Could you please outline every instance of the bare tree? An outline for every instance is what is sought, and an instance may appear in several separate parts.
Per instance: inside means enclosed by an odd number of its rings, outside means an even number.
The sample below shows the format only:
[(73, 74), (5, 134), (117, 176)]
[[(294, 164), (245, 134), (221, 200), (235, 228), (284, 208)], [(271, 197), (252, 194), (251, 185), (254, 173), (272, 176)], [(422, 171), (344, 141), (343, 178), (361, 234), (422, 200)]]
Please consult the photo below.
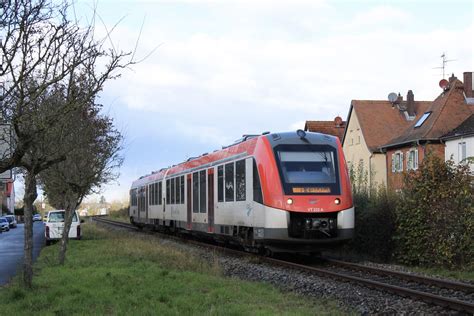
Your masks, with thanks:
[(65, 216), (63, 234), (60, 242), (59, 263), (64, 264), (69, 236), (69, 232), (74, 214), (76, 209), (86, 195), (95, 192), (101, 184), (106, 183), (116, 178), (117, 174), (113, 171), (122, 164), (122, 158), (119, 154), (121, 139), (120, 133), (113, 127), (112, 120), (106, 116), (99, 114), (100, 106), (91, 102), (85, 102), (81, 108), (68, 116), (68, 127), (75, 132), (70, 133), (56, 145), (66, 154), (66, 160), (54, 165), (40, 173), (40, 182), (50, 202), (54, 207), (65, 210)]
[[(0, 35), (2, 39), (0, 47), (1, 60), (0, 75), (3, 82), (3, 93), (0, 111), (0, 120), (10, 126), (11, 137), (0, 137), (0, 148), (8, 148), (0, 158), (0, 173), (16, 167), (23, 171), (25, 180), (24, 210), (25, 222), (25, 255), (23, 271), (24, 285), (30, 288), (32, 284), (32, 211), (33, 203), (37, 196), (36, 185), (36, 176), (42, 171), (67, 158), (47, 142), (58, 136), (58, 131), (66, 134), (71, 132), (63, 124), (63, 117), (77, 108), (78, 103), (74, 102), (75, 96), (74, 84), (80, 76), (83, 82), (87, 82), (87, 95), (81, 97), (93, 99), (101, 90), (106, 81), (117, 77), (116, 70), (133, 64), (132, 60), (126, 60), (129, 53), (117, 52), (113, 49), (106, 49), (104, 44), (107, 39), (98, 40), (94, 39), (94, 24), (83, 28), (68, 18), (69, 5), (68, 0), (58, 4), (48, 0), (16, 0), (10, 1), (0, 0)], [(54, 106), (46, 106), (59, 86), (65, 94), (68, 102), (53, 102)], [(103, 65), (99, 70), (97, 65)]]

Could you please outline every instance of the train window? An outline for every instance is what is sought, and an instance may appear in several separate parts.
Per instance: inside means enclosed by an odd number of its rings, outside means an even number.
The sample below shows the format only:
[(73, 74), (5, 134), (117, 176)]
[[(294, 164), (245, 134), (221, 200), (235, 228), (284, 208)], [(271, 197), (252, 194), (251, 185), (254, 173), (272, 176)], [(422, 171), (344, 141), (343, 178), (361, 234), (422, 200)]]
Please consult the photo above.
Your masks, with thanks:
[(158, 184), (158, 205), (162, 205), (162, 182), (161, 180)]
[(263, 205), (263, 198), (262, 194), (260, 178), (259, 175), (258, 170), (255, 159), (253, 159), (253, 198), (255, 202), (262, 203)]
[(176, 178), (172, 178), (174, 179), (171, 179), (171, 204), (175, 204), (175, 182)]
[(156, 190), (156, 183), (154, 183), (151, 185), (151, 189), (149, 190), (150, 194), (151, 203), (149, 204), (153, 205), (156, 205), (156, 198), (155, 194)]
[(154, 192), (154, 205), (156, 205), (160, 204), (159, 202), (158, 193), (159, 195), (158, 190), (158, 183), (153, 184), (155, 185)]
[(137, 206), (138, 202), (137, 204), (137, 189), (132, 189), (130, 195), (131, 193), (131, 205), (133, 206)]
[(200, 187), (199, 191), (200, 191), (200, 200), (199, 204), (200, 206), (199, 208), (201, 213), (205, 213), (206, 211), (206, 170), (203, 170), (199, 172), (200, 183), (199, 187)]
[(224, 200), (224, 189), (223, 191), (224, 185), (224, 177), (223, 166), (221, 165), (222, 166), (218, 166), (218, 185), (217, 183), (218, 189), (218, 202), (223, 202)]
[(176, 204), (180, 204), (181, 203), (180, 198), (181, 200), (180, 192), (181, 194), (180, 188), (181, 182), (180, 184), (181, 180), (181, 177), (177, 177), (176, 180)]
[(170, 204), (170, 193), (171, 189), (170, 184), (170, 180), (168, 180), (170, 179), (166, 180), (166, 199), (165, 203), (168, 204)]
[[(153, 205), (153, 194), (149, 194), (148, 197), (148, 201), (147, 201), (149, 205)], [(149, 184), (151, 185), (148, 185), (148, 191), (149, 193), (153, 192), (152, 187), (153, 189), (153, 184)]]
[(246, 199), (246, 187), (245, 166), (245, 160), (241, 160), (236, 162), (235, 167), (235, 174), (236, 179), (235, 183), (236, 187), (236, 201), (245, 201)]
[(179, 195), (181, 195), (181, 199), (180, 203), (183, 204), (184, 204), (185, 198), (185, 192), (184, 194), (185, 190), (184, 184), (185, 180), (184, 182), (184, 176), (181, 176), (180, 189), (181, 194)]
[(230, 201), (234, 201), (234, 162), (225, 165), (225, 200), (226, 202)]
[(148, 187), (148, 199), (149, 205), (153, 205), (154, 203), (154, 193), (153, 195), (154, 191), (154, 184), (150, 184)]
[(199, 174), (200, 173), (197, 172), (193, 173), (192, 182), (193, 180), (193, 191), (192, 189), (193, 197), (193, 213), (198, 213), (199, 211)]

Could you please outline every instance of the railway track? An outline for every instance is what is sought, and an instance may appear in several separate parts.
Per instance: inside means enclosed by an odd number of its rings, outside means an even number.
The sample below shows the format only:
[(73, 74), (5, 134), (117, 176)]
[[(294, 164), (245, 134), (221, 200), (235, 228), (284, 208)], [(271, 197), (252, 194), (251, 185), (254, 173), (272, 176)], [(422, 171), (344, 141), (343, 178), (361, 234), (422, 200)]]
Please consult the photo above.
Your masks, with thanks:
[[(318, 267), (272, 258), (259, 256), (259, 260), (283, 267), (303, 271), (326, 278), (331, 278), (364, 286), (400, 296), (423, 301), (427, 303), (470, 314), (474, 314), (474, 286), (469, 284), (438, 279), (378, 268), (371, 267), (348, 262), (329, 259), (323, 259), (326, 264), (324, 267), (316, 266)], [(208, 244), (192, 240), (185, 240), (187, 242), (204, 247), (211, 248), (240, 256), (256, 256), (255, 254), (245, 253), (241, 251)], [(102, 218), (94, 218), (94, 220), (100, 222), (133, 230), (138, 230), (135, 226), (126, 223), (113, 221)], [(169, 238), (173, 236), (165, 235)], [(174, 237), (179, 240), (183, 240), (176, 237)]]

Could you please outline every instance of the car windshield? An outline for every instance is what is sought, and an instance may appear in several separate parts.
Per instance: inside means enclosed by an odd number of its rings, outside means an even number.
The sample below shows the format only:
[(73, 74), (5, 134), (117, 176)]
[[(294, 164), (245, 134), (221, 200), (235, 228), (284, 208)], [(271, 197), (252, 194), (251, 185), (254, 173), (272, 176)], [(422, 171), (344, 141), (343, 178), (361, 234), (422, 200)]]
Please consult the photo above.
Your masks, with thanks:
[(11, 217), (5, 217), (7, 221), (11, 223), (13, 220), (13, 218)]
[(8, 223), (7, 219), (3, 218), (0, 218), (0, 222), (7, 222)]
[[(53, 212), (49, 214), (48, 221), (51, 222), (64, 222), (64, 220), (65, 212)], [(75, 213), (74, 213), (73, 217), (73, 221), (75, 222), (77, 221), (77, 217)]]

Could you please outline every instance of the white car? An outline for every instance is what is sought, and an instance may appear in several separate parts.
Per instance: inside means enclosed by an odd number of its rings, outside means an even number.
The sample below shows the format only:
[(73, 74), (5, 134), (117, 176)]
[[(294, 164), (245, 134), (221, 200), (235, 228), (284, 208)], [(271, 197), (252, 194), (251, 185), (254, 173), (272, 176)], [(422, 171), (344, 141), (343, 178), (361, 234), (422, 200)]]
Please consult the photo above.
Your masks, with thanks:
[(9, 231), (10, 229), (8, 220), (4, 217), (0, 217), (0, 231)]
[[(64, 225), (65, 211), (63, 210), (48, 211), (47, 221), (46, 219), (45, 224), (45, 234), (46, 244), (49, 245), (53, 240), (57, 240), (61, 239), (63, 232)], [(69, 232), (69, 239), (81, 239), (81, 229), (80, 224), (81, 222), (77, 211), (75, 211)]]
[(17, 221), (15, 216), (13, 215), (5, 215), (4, 217), (6, 218), (9, 223), (9, 227), (12, 228), (16, 228), (17, 226)]

